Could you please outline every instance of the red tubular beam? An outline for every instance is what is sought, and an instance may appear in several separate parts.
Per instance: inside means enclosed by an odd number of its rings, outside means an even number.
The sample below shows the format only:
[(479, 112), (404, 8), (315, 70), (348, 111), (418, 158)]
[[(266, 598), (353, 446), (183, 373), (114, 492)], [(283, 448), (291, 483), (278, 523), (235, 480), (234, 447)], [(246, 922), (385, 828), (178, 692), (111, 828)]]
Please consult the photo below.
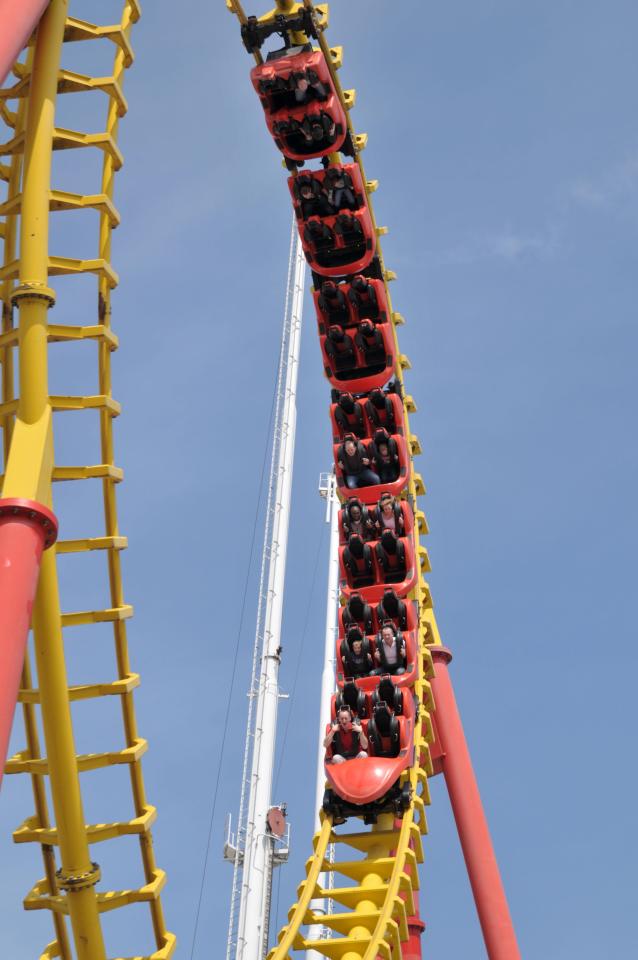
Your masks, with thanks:
[(416, 901), (415, 906), (417, 910), (416, 914), (407, 918), (407, 922), (409, 934), (408, 941), (402, 944), (402, 960), (422, 960), (422, 953), (421, 938), (425, 927), (425, 923), (420, 917), (418, 911), (418, 891), (413, 891), (413, 895)]
[(40, 19), (50, 0), (0, 0), (0, 86), (2, 86), (10, 70)]
[(0, 503), (0, 784), (7, 755), (13, 717), (18, 694), (33, 606), (38, 580), (42, 552), (56, 541), (57, 523), (55, 516), (45, 507), (34, 501), (18, 499), (2, 499)]
[(452, 657), (450, 651), (442, 647), (430, 647), (435, 667), (435, 676), (431, 682), (435, 705), (436, 726), (442, 752), (442, 766), (486, 947), (489, 960), (520, 960), (520, 955), (506, 897), (495, 856), (448, 670), (448, 665)]

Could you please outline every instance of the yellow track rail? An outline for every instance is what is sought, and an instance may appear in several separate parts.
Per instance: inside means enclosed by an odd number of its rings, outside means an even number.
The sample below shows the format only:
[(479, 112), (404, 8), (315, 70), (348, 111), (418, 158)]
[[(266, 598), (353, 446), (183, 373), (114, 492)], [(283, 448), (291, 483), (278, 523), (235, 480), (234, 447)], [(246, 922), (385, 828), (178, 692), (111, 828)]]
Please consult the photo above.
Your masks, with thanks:
[[(420, 441), (409, 429), (409, 414), (417, 410), (413, 398), (405, 392), (404, 371), (412, 365), (398, 347), (397, 327), (404, 323), (403, 317), (392, 310), (389, 284), (397, 276), (385, 267), (379, 240), (377, 250), (392, 320), (397, 359), (394, 374), (401, 386), (410, 459), (408, 499), (415, 513), (414, 540), (419, 566), (419, 582), (410, 596), (419, 603), (418, 635), (420, 670), (415, 692), (422, 709), (415, 728), (415, 764), (401, 780), (413, 786), (413, 804), (399, 823), (390, 815), (382, 815), (376, 825), (355, 833), (339, 833), (322, 813), (322, 828), (313, 840), (313, 854), (306, 866), (306, 878), (298, 887), (298, 899), (288, 912), (288, 922), (279, 933), (277, 946), (268, 953), (268, 960), (288, 960), (293, 952), (315, 951), (335, 960), (401, 960), (403, 943), (408, 939), (407, 917), (414, 912), (414, 894), (419, 888), (418, 865), (423, 859), (421, 836), (428, 831), (424, 806), (429, 803), (428, 778), (433, 772), (429, 746), (435, 740), (430, 714), (434, 707), (429, 680), (434, 674), (430, 647), (442, 645), (425, 574), (431, 569), (427, 553), (419, 538), (429, 533), (425, 516), (417, 504), (417, 497), (425, 493), (423, 478), (414, 470), (414, 457), (421, 453)], [(342, 47), (329, 47), (324, 35), (328, 20), (328, 4), (315, 5), (309, 0), (300, 3), (279, 0), (276, 8), (258, 19), (266, 21), (279, 13), (292, 13), (304, 6), (312, 13), (322, 51), (347, 117), (349, 129), (378, 239), (388, 232), (386, 228), (377, 226), (371, 198), (379, 183), (366, 177), (361, 154), (367, 143), (367, 134), (356, 134), (349, 115), (357, 97), (354, 90), (343, 90), (337, 73), (342, 64)], [(246, 18), (240, 0), (226, 0), (227, 6), (243, 24)], [(320, 886), (320, 874), (328, 872), (343, 879), (343, 885)], [(314, 914), (310, 902), (325, 899), (330, 906), (328, 914)], [(352, 849), (361, 855), (352, 860)], [(255, 54), (255, 62), (261, 62), (261, 55)], [(330, 858), (327, 849), (334, 844)], [(319, 940), (316, 932), (324, 928)], [(339, 161), (339, 153), (330, 158)]]
[[(12, 84), (0, 92), (0, 115), (7, 131), (0, 149), (0, 178), (7, 186), (0, 207), (2, 328), (0, 332), (1, 395), (0, 424), (4, 465), (3, 496), (31, 497), (54, 507), (52, 481), (100, 480), (102, 488), (103, 515), (83, 537), (61, 540), (43, 559), (33, 618), (33, 647), (37, 680), (27, 654), (20, 693), (27, 746), (7, 762), (6, 773), (30, 776), (35, 810), (14, 832), (14, 841), (40, 845), (45, 874), (24, 897), (26, 910), (50, 910), (56, 938), (44, 948), (39, 960), (107, 960), (101, 914), (128, 904), (148, 903), (156, 950), (134, 960), (169, 960), (175, 949), (175, 937), (166, 931), (160, 895), (165, 879), (154, 858), (151, 831), (156, 812), (146, 799), (140, 760), (147, 746), (137, 731), (133, 693), (140, 680), (130, 667), (125, 626), (133, 611), (124, 598), (119, 555), (127, 544), (118, 527), (115, 486), (123, 477), (114, 460), (113, 419), (121, 411), (111, 392), (111, 357), (119, 342), (111, 327), (111, 293), (119, 280), (111, 264), (111, 231), (120, 221), (114, 202), (114, 177), (123, 160), (117, 145), (119, 120), (128, 110), (122, 91), (124, 71), (134, 61), (129, 32), (141, 14), (137, 0), (125, 0), (120, 23), (99, 26), (68, 15), (66, 0), (51, 0), (23, 63), (16, 63)], [(102, 623), (111, 624), (117, 675), (104, 681), (68, 685), (62, 630)], [(85, 824), (79, 773), (122, 764), (129, 769), (134, 815), (129, 821)], [(120, 698), (125, 747), (84, 755), (76, 754), (70, 704), (107, 697)], [(62, 612), (57, 569), (66, 556), (95, 552), (105, 555), (107, 607), (98, 609)], [(48, 390), (49, 343), (94, 343), (98, 392), (88, 396), (50, 396)], [(60, 465), (54, 462), (53, 413), (98, 411), (100, 463), (76, 466)], [(123, 836), (138, 838), (145, 884), (136, 889), (101, 890), (101, 874), (92, 845)], [(48, 312), (57, 300), (48, 280), (54, 276), (85, 277), (88, 273), (97, 276), (97, 322), (84, 326), (49, 323)], [(76, 258), (57, 256), (48, 249), (50, 212), (93, 210), (98, 224), (97, 247)], [(51, 181), (53, 152), (83, 148), (101, 152), (101, 180), (94, 193), (61, 191)], [(105, 130), (95, 133), (56, 126), (56, 97), (96, 91), (107, 97)], [(82, 41), (112, 45), (114, 56), (111, 76), (91, 77), (64, 68), (66, 46)], [(75, 301), (74, 280), (66, 286), (66, 307)], [(15, 358), (19, 366), (20, 395), (16, 395)], [(47, 803), (46, 776), (49, 780), (53, 817)], [(38, 736), (39, 719), (44, 736), (45, 756)]]

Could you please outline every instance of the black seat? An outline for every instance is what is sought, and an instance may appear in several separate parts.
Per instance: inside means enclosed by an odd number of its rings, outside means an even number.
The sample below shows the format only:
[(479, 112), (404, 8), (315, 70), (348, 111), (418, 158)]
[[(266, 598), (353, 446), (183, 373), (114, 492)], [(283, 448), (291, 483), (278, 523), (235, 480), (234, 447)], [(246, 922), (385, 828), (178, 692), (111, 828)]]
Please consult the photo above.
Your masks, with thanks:
[(356, 366), (356, 356), (352, 337), (343, 330), (339, 325), (333, 324), (329, 328), (325, 343), (325, 349), (326, 353), (333, 365), (335, 371), (339, 372), (350, 371)]
[(353, 534), (349, 538), (348, 543), (343, 552), (343, 559), (346, 569), (350, 575), (350, 582), (353, 587), (363, 587), (372, 585), (374, 581), (374, 573), (371, 547), (357, 535)]
[(385, 583), (399, 583), (405, 579), (407, 570), (405, 548), (404, 543), (390, 530), (384, 530), (379, 541), (375, 544), (375, 551), (378, 563), (383, 573), (383, 579)]
[(380, 318), (380, 312), (376, 292), (373, 285), (363, 275), (356, 275), (351, 282), (350, 289), (348, 296), (358, 316), (359, 320), (370, 319), (376, 321)]
[(373, 630), (373, 619), (372, 610), (369, 604), (365, 602), (357, 592), (353, 592), (343, 609), (342, 616), (343, 623), (346, 628), (352, 624), (359, 625), (365, 634), (372, 634)]
[(339, 286), (333, 280), (325, 280), (321, 285), (321, 291), (318, 300), (318, 306), (329, 325), (336, 324), (342, 326), (347, 325), (350, 319), (346, 298)]
[(360, 439), (364, 438), (366, 434), (362, 404), (353, 398), (352, 394), (347, 392), (339, 393), (339, 397), (334, 412), (335, 420), (340, 430), (342, 435), (349, 432), (354, 434)]
[(378, 686), (372, 693), (372, 707), (374, 708), (382, 703), (386, 703), (397, 716), (403, 714), (403, 690), (395, 684), (390, 676), (383, 676)]
[(371, 320), (364, 320), (359, 325), (358, 331), (355, 337), (356, 346), (360, 349), (363, 354), (366, 365), (374, 367), (380, 365), (385, 365), (386, 351), (383, 337), (380, 331)]
[(403, 630), (407, 629), (407, 610), (406, 603), (398, 597), (394, 589), (389, 588), (385, 590), (382, 599), (378, 604), (376, 609), (378, 623), (382, 625), (385, 620), (392, 620), (398, 628)]
[(336, 694), (335, 703), (335, 710), (337, 714), (343, 706), (347, 706), (361, 719), (367, 718), (367, 703), (365, 693), (358, 688), (353, 680), (349, 680), (344, 683), (343, 689)]
[(397, 433), (397, 428), (393, 406), (390, 397), (384, 393), (382, 389), (377, 388), (370, 391), (365, 406), (365, 411), (372, 426), (376, 428), (385, 428), (389, 434)]
[(368, 725), (368, 736), (375, 756), (390, 758), (398, 756), (400, 749), (400, 726), (397, 717), (393, 715), (386, 703), (382, 702), (375, 707)]

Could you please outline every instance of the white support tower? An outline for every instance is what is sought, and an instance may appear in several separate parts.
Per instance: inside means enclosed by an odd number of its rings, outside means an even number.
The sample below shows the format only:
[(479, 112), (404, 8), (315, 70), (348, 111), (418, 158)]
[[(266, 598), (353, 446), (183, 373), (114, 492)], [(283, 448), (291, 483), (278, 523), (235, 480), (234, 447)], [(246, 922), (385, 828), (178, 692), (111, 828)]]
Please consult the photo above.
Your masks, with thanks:
[(275, 851), (276, 839), (268, 826), (266, 818), (272, 803), (271, 795), (273, 775), (278, 702), (280, 697), (278, 679), (281, 656), (281, 629), (296, 423), (296, 399), (305, 275), (305, 258), (293, 216), (286, 302), (273, 425), (273, 443), (260, 580), (258, 608), (248, 714), (247, 731), (237, 836), (226, 844), (225, 856), (233, 862), (233, 878), (226, 959), (231, 960), (263, 960), (267, 951), (273, 865), (285, 858)]
[[(325, 774), (324, 767), (325, 749), (323, 745), (326, 727), (330, 720), (330, 701), (335, 689), (335, 669), (339, 598), (339, 538), (338, 521), (339, 503), (336, 491), (336, 478), (334, 473), (320, 475), (319, 493), (326, 501), (326, 523), (330, 524), (329, 558), (324, 650), (324, 660), (322, 674), (317, 756), (315, 815), (315, 832), (320, 829), (319, 813), (322, 807), (325, 784)], [(324, 899), (311, 900), (311, 908), (317, 915), (325, 915), (328, 906)], [(308, 939), (313, 940), (321, 939), (323, 927), (319, 924), (309, 927)], [(332, 873), (319, 875), (319, 885), (325, 889), (331, 885)], [(324, 960), (323, 955), (314, 950), (309, 950), (306, 955), (308, 960)]]

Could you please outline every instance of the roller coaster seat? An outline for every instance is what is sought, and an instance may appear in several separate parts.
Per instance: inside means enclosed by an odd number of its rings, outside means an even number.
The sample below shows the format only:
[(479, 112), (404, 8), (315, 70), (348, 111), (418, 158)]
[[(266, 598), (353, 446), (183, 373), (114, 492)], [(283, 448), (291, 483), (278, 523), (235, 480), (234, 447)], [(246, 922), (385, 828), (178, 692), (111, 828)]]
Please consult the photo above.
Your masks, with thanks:
[[(414, 516), (411, 508), (406, 500), (398, 500), (393, 497), (392, 516), (394, 517), (395, 531), (404, 536), (411, 534), (414, 526)], [(371, 519), (374, 521), (376, 530), (375, 539), (377, 539), (380, 533), (384, 529), (383, 520), (385, 514), (382, 509), (384, 502), (385, 504), (384, 493), (381, 496), (377, 504), (374, 509), (370, 511)]]
[(382, 333), (372, 320), (364, 319), (359, 325), (355, 338), (355, 345), (362, 355), (367, 366), (372, 367), (384, 363), (385, 357), (385, 344)]
[(367, 433), (367, 424), (364, 415), (364, 408), (362, 403), (353, 397), (351, 393), (335, 391), (338, 395), (338, 400), (331, 404), (330, 411), (334, 442), (341, 440), (349, 433), (353, 434), (359, 439), (365, 438)]
[(381, 322), (386, 322), (388, 318), (387, 298), (383, 282), (374, 278), (370, 278), (357, 274), (349, 283), (348, 296), (353, 314), (358, 323), (365, 319), (370, 319), (376, 323)]
[(349, 587), (353, 590), (372, 586), (375, 581), (376, 570), (371, 547), (355, 534), (351, 534), (346, 545), (340, 548), (340, 560), (343, 574), (347, 581)]
[(331, 279), (323, 279), (319, 288), (313, 288), (313, 297), (318, 323), (319, 332), (322, 336), (330, 326), (335, 324), (344, 328), (354, 323), (347, 295), (347, 285), (335, 281)]
[(386, 392), (379, 388), (370, 391), (363, 406), (371, 435), (379, 428), (385, 428), (390, 435), (398, 434), (404, 436), (405, 430), (404, 408), (400, 396), (395, 392)]
[(347, 603), (339, 608), (339, 637), (344, 637), (347, 627), (354, 624), (358, 625), (364, 634), (372, 634), (374, 631), (374, 615), (371, 606), (362, 599), (361, 595), (357, 592), (353, 592), (350, 596)]
[(336, 693), (331, 699), (331, 717), (334, 721), (337, 713), (344, 705), (350, 707), (351, 711), (362, 720), (369, 717), (368, 701), (365, 692), (359, 689), (353, 680), (349, 680), (344, 683), (343, 688)]
[[(396, 451), (398, 458), (398, 474), (397, 479), (391, 482), (381, 482), (357, 488), (357, 495), (365, 505), (372, 506), (376, 504), (382, 493), (387, 492), (395, 497), (399, 497), (401, 493), (406, 487), (409, 479), (408, 472), (409, 460), (405, 438), (399, 435), (395, 435), (391, 438), (396, 447)], [(337, 485), (341, 494), (345, 495), (347, 490), (346, 481), (339, 464), (341, 457), (341, 444), (334, 444), (333, 449)], [(364, 445), (367, 457), (370, 461), (370, 465), (373, 472), (377, 472), (374, 463), (374, 450), (371, 443)]]
[(405, 546), (403, 540), (390, 530), (384, 530), (375, 546), (376, 557), (380, 568), (383, 572), (385, 582), (401, 582), (407, 570)]
[(396, 716), (403, 714), (403, 703), (404, 691), (394, 683), (392, 677), (387, 675), (382, 677), (377, 687), (372, 691), (371, 698), (371, 709), (374, 710), (380, 703), (386, 703)]
[[(287, 158), (303, 163), (307, 159), (321, 157), (343, 148), (347, 132), (347, 122), (345, 112), (336, 93), (326, 62), (320, 50), (310, 50), (297, 53), (258, 65), (251, 72), (251, 80), (264, 109), (268, 128), (273, 136), (278, 147)], [(294, 125), (300, 126), (306, 120), (321, 119), (323, 114), (334, 126), (334, 137), (306, 142), (305, 137), (295, 134)], [(308, 75), (309, 71), (316, 77), (312, 93), (306, 97), (306, 102), (292, 106), (295, 97), (292, 85), (295, 73)], [(291, 94), (290, 105), (285, 104), (285, 93), (288, 88)], [(282, 97), (277, 98), (277, 90), (284, 94), (282, 106)], [(323, 94), (322, 98), (316, 97), (317, 90)], [(284, 128), (285, 123), (290, 127), (289, 133)]]
[(382, 623), (390, 620), (400, 629), (404, 631), (416, 629), (417, 620), (415, 607), (412, 602), (401, 599), (394, 588), (389, 587), (384, 589), (383, 594), (375, 610), (375, 617), (380, 629)]
[(328, 329), (326, 336), (321, 338), (321, 344), (324, 357), (324, 365), (327, 373), (334, 371), (333, 376), (338, 379), (352, 378), (357, 364), (357, 355), (353, 338), (338, 325), (333, 323)]
[[(359, 535), (365, 541), (371, 541), (375, 536), (375, 528), (367, 507), (357, 498), (349, 498), (339, 512), (338, 520), (340, 535), (340, 543), (345, 545), (352, 533)], [(355, 516), (357, 509), (360, 515), (358, 520)]]
[(368, 724), (367, 734), (369, 741), (371, 755), (378, 757), (397, 757), (400, 751), (400, 731), (399, 718), (392, 713), (386, 703), (381, 702), (375, 708)]

